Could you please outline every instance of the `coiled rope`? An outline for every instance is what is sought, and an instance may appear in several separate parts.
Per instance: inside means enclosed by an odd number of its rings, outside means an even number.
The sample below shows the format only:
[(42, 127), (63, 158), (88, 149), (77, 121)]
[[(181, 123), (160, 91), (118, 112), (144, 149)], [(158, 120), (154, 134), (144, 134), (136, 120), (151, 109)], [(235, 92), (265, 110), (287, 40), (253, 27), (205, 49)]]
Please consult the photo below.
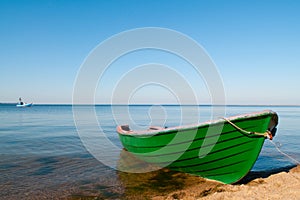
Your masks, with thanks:
[(247, 131), (239, 127), (228, 119), (223, 117), (221, 118), (224, 119), (226, 121), (240, 132), (243, 134), (248, 136), (253, 135), (262, 136), (271, 140), (273, 139), (273, 137), (272, 133), (268, 130), (267, 131), (263, 133), (253, 132)]
[(277, 151), (288, 158), (295, 163), (295, 164), (300, 165), (300, 162), (297, 160), (293, 158), (279, 149), (279, 147), (272, 141), (271, 141), (273, 138), (272, 133), (268, 130), (264, 133), (253, 132), (247, 131), (239, 127), (228, 119), (223, 117), (222, 119), (224, 119), (226, 121), (235, 128), (243, 134), (248, 135), (248, 136), (253, 135), (264, 136), (265, 138), (269, 138), (271, 143), (274, 145)]

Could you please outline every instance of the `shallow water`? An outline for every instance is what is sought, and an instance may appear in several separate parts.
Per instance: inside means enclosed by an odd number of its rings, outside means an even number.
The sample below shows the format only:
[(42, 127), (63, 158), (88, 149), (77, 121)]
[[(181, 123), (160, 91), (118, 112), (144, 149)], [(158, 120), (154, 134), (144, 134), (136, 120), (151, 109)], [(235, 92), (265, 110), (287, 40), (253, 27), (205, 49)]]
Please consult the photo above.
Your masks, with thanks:
[[(74, 122), (72, 106), (66, 105), (35, 105), (30, 108), (16, 108), (15, 105), (0, 104), (0, 199), (43, 199), (56, 198), (77, 199), (82, 196), (89, 197), (98, 197), (112, 199), (124, 199), (128, 194), (132, 195), (137, 188), (142, 191), (149, 187), (149, 183), (162, 181), (164, 176), (169, 177), (170, 173), (163, 170), (142, 175), (120, 172), (114, 169), (122, 162), (122, 147), (115, 129), (117, 124), (129, 124), (133, 127), (142, 129), (150, 125), (167, 126), (173, 126), (204, 121), (222, 116), (222, 107), (216, 107), (216, 116), (211, 116), (212, 106), (206, 106), (94, 106), (76, 106), (78, 116), (76, 123), (80, 132), (78, 133)], [(278, 131), (274, 141), (281, 150), (299, 161), (300, 155), (300, 107), (292, 106), (226, 106), (226, 116), (271, 109), (279, 114), (279, 122)], [(272, 143), (266, 140), (261, 153), (252, 171), (264, 171), (286, 167), (295, 164), (289, 159), (278, 152)], [(98, 161), (94, 156), (108, 164), (107, 166)], [(158, 184), (157, 193), (162, 186)], [(138, 181), (140, 185), (138, 187), (134, 184)], [(82, 145), (85, 140), (87, 146)], [(138, 191), (134, 198), (138, 198)], [(180, 173), (180, 177), (186, 175)], [(174, 179), (172, 184), (177, 183)], [(92, 110), (94, 115), (90, 115)]]

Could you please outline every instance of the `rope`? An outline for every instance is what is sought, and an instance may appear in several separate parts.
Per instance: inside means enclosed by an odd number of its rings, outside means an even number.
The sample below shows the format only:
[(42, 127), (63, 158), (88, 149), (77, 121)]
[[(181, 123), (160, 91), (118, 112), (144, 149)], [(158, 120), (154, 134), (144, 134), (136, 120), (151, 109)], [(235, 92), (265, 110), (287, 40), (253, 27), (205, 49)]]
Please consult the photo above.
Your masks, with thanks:
[(274, 145), (278, 152), (285, 156), (291, 160), (298, 165), (300, 165), (300, 162), (297, 160), (293, 158), (279, 149), (277, 145), (272, 141), (270, 142)]
[(222, 119), (224, 119), (226, 121), (240, 132), (243, 134), (248, 136), (253, 135), (262, 136), (271, 140), (273, 139), (272, 133), (268, 130), (264, 133), (253, 132), (247, 131), (239, 127), (228, 119), (223, 117)]

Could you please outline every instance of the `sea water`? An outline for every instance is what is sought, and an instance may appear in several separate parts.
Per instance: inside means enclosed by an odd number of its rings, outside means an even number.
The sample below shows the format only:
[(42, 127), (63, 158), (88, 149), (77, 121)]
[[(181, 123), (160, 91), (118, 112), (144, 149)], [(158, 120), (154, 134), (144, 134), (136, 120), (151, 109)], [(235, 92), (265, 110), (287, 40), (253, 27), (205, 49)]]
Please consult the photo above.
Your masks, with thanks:
[[(228, 106), (224, 107), (200, 106), (163, 106), (159, 105), (115, 106), (106, 105), (92, 106), (76, 106), (76, 110), (70, 105), (35, 105), (30, 108), (19, 108), (11, 104), (0, 104), (0, 199), (31, 199), (68, 198), (82, 195), (116, 199), (121, 198), (127, 191), (116, 165), (119, 161), (122, 147), (115, 129), (118, 124), (127, 124), (136, 129), (143, 129), (152, 125), (168, 127), (200, 122), (218, 118), (217, 114), (228, 116), (270, 109), (278, 113), (279, 117), (278, 131), (272, 143), (266, 140), (260, 155), (252, 170), (253, 171), (263, 171), (283, 168), (295, 165), (295, 162), (276, 150), (274, 143), (279, 150), (300, 162), (300, 107), (294, 106)], [(91, 145), (98, 148), (94, 152)], [(214, 109), (218, 111), (212, 115)], [(106, 138), (101, 140), (96, 138)], [(92, 141), (91, 143), (85, 141)]]

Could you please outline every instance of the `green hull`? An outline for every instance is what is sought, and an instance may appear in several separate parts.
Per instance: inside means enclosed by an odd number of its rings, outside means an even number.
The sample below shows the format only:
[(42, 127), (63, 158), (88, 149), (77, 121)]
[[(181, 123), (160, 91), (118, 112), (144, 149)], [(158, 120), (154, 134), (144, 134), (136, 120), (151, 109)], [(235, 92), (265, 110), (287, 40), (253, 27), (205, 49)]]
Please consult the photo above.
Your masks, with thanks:
[[(142, 160), (163, 167), (167, 167), (171, 169), (184, 172), (219, 181), (225, 183), (232, 183), (236, 182), (245, 176), (253, 166), (259, 155), (265, 139), (263, 136), (255, 135), (248, 135), (243, 133), (228, 122), (224, 120), (218, 120), (191, 126), (169, 128), (160, 130), (155, 130), (135, 132), (130, 130), (125, 131), (122, 125), (117, 128), (119, 136), (124, 148)], [(244, 115), (229, 118), (229, 120), (242, 129), (253, 132), (265, 132), (274, 128), (278, 122), (278, 118), (275, 112), (269, 111), (263, 111), (263, 112)]]

